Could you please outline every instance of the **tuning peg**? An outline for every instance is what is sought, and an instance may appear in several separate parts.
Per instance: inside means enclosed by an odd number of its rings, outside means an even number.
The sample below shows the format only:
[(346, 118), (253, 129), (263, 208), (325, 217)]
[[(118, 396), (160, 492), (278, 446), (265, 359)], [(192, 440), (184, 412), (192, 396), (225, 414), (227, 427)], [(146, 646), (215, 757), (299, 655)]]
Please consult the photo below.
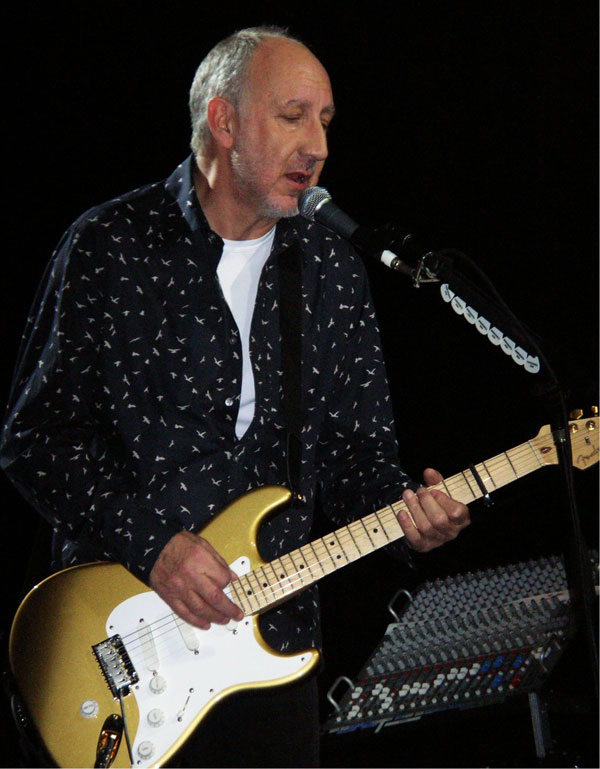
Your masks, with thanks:
[(581, 409), (575, 409), (570, 412), (569, 417), (572, 419), (580, 419), (583, 415), (583, 410)]
[(591, 409), (591, 413), (593, 417), (598, 417), (598, 406), (592, 406)]

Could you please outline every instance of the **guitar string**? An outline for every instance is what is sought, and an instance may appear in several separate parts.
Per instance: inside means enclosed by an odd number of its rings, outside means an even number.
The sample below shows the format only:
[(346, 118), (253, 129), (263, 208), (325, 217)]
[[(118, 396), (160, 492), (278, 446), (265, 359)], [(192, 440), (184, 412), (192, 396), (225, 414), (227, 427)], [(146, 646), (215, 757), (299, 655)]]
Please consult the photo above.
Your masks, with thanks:
[[(277, 596), (275, 600), (291, 596), (295, 590), (304, 586), (304, 578), (305, 572), (301, 575), (300, 571), (296, 571), (291, 574), (287, 573), (283, 579), (289, 583), (285, 586), (280, 586), (281, 595)], [(311, 548), (315, 551), (315, 546), (320, 546), (326, 550), (325, 559), (320, 561), (318, 557), (316, 562), (308, 565), (308, 572), (311, 576), (315, 575), (311, 573), (315, 569), (320, 569), (321, 573), (319, 576), (324, 576), (328, 573), (323, 564), (331, 560), (334, 564), (334, 569), (346, 564), (340, 564), (336, 566), (332, 559), (331, 554), (324, 542), (325, 539), (330, 539), (326, 537), (311, 543)], [(158, 639), (161, 635), (158, 631), (167, 625), (169, 630), (174, 626), (177, 627), (177, 620), (174, 615), (168, 616), (169, 615), (145, 627), (146, 629), (146, 636), (150, 633), (154, 633)], [(328, 536), (335, 535), (342, 549), (349, 543), (351, 539), (354, 541), (355, 548), (358, 552), (358, 558), (362, 554), (356, 546), (354, 538), (345, 533), (347, 528), (349, 532), (349, 527), (345, 527), (335, 532)], [(266, 592), (260, 591), (252, 590), (251, 595), (259, 605), (259, 609), (265, 607), (260, 604), (264, 603)], [(258, 578), (256, 574), (256, 569), (248, 574), (243, 576), (248, 584), (250, 583), (250, 577), (254, 576), (258, 583)], [(450, 489), (452, 485), (458, 485), (452, 481), (456, 480), (452, 478), (445, 482), (446, 487)], [(149, 642), (147, 637), (138, 638), (140, 646)], [(498, 457), (486, 461), (484, 465), (490, 465), (495, 462), (497, 463)], [(467, 486), (466, 481), (459, 478), (459, 485), (465, 489)], [(288, 560), (295, 566), (291, 554), (287, 554)], [(273, 586), (269, 584), (268, 586), (273, 594), (274, 593)], [(244, 599), (249, 603), (252, 601), (244, 595)], [(139, 631), (135, 630), (132, 635), (139, 634)], [(301, 549), (293, 551), (296, 555)], [(379, 515), (383, 515), (383, 511), (378, 511)], [(275, 602), (269, 600), (266, 605)], [(371, 516), (367, 516), (367, 518), (376, 516), (373, 513)], [(502, 457), (502, 463), (507, 461)], [(335, 547), (335, 541), (330, 544)], [(258, 567), (264, 571), (264, 566)], [(438, 484), (439, 488), (445, 484)], [(275, 563), (281, 560), (276, 558)], [(396, 502), (396, 508), (400, 506)], [(393, 505), (392, 510), (396, 511)], [(352, 522), (356, 524), (361, 522)], [(474, 498), (476, 497), (471, 493)]]
[[(266, 567), (273, 567), (284, 559), (289, 559), (296, 570), (274, 584), (267, 581), (267, 587), (273, 595), (276, 589), (282, 593), (271, 600), (266, 589), (252, 590), (251, 597), (258, 605), (258, 609), (250, 611), (246, 616), (250, 616), (283, 599), (289, 598), (297, 591), (309, 586), (305, 584), (306, 567), (311, 578), (311, 584), (335, 570), (383, 546), (388, 543), (372, 547), (366, 553), (361, 553), (350, 529), (364, 527), (364, 519), (373, 519), (376, 523), (378, 516), (389, 518), (385, 523), (393, 526), (398, 523), (395, 515), (390, 516), (388, 508), (384, 508), (335, 531), (257, 568), (239, 578), (250, 584), (250, 578), (254, 577), (259, 585), (263, 584), (256, 573)], [(485, 475), (492, 483), (491, 492), (511, 481), (519, 479), (533, 470), (546, 466), (540, 460), (532, 439), (475, 465), (486, 470)], [(467, 491), (472, 498), (469, 502), (479, 499), (482, 495), (478, 488), (476, 495), (464, 476), (466, 470), (431, 487), (443, 490), (445, 487), (454, 496), (454, 490)], [(177, 628), (177, 622), (182, 620), (172, 613), (146, 625), (145, 630), (159, 638), (165, 633)], [(336, 565), (325, 543), (330, 537), (336, 538), (342, 550), (351, 545), (358, 552), (356, 556)], [(302, 570), (296, 568), (292, 556), (300, 554), (302, 550), (311, 548), (318, 559), (311, 564), (306, 562), (310, 559), (302, 558)], [(497, 479), (499, 466), (503, 468), (510, 477), (495, 484), (491, 476), (496, 475)], [(571, 437), (572, 443), (585, 443), (585, 434), (574, 433)], [(525, 456), (531, 459), (526, 468), (521, 467), (521, 472), (517, 473), (512, 464), (522, 464)], [(395, 514), (401, 509), (407, 510), (403, 502), (395, 502), (389, 506)], [(315, 550), (318, 545), (326, 550), (322, 560)], [(137, 629), (122, 637), (122, 641), (138, 634)], [(324, 565), (333, 560), (334, 568), (327, 570)], [(389, 542), (401, 538), (402, 533), (397, 533)], [(244, 602), (251, 604), (250, 596), (244, 595)], [(139, 639), (139, 649), (148, 640)], [(231, 587), (232, 598), (239, 598)], [(314, 569), (320, 569), (320, 574), (316, 575), (312, 573)], [(131, 648), (134, 652), (137, 648), (132, 641)], [(191, 626), (196, 633), (202, 630)], [(282, 586), (280, 582), (288, 582), (287, 586)]]
[[(277, 596), (273, 601), (267, 599), (266, 606), (261, 605), (265, 602), (266, 592), (253, 590), (251, 594), (254, 599), (259, 605), (258, 610), (262, 608), (266, 608), (269, 604), (286, 597), (290, 597), (294, 592), (303, 587), (305, 581), (303, 578), (306, 573), (302, 574), (298, 570), (294, 573), (288, 574), (282, 580), (288, 582), (287, 586), (279, 586), (279, 590), (281, 591), (281, 595)], [(311, 576), (315, 576), (311, 573), (315, 569), (320, 569), (321, 573), (319, 576), (324, 576), (328, 573), (323, 564), (331, 560), (331, 554), (327, 549), (324, 540), (335, 534), (342, 549), (351, 541), (355, 539), (345, 532), (350, 527), (343, 527), (341, 529), (320, 540), (310, 543), (313, 550), (320, 544), (327, 551), (324, 560), (319, 560), (319, 556), (316, 562), (308, 565), (308, 572)], [(145, 626), (147, 633), (153, 633), (165, 628), (165, 623), (168, 627), (168, 631), (174, 628), (170, 626), (177, 627), (177, 619), (175, 615), (171, 614)], [(444, 488), (444, 484), (449, 491), (453, 487), (460, 487), (464, 489), (469, 489), (470, 494), (474, 499), (478, 498), (472, 492), (465, 479), (461, 478), (460, 475), (447, 479), (443, 484), (437, 484), (438, 488)], [(535, 455), (536, 461), (533, 465), (535, 467), (540, 467), (542, 463), (537, 460), (537, 455), (534, 449), (526, 443), (517, 448), (521, 453), (526, 452)], [(507, 460), (504, 455), (500, 455), (487, 460), (481, 464), (485, 467), (500, 462), (505, 465)], [(256, 574), (257, 569), (241, 577), (248, 583), (250, 582), (250, 577), (254, 576), (256, 580), (260, 583)], [(281, 557), (286, 558), (294, 565), (294, 560), (289, 553)], [(396, 513), (396, 508), (400, 508), (405, 507), (398, 503), (393, 503), (392, 508)], [(149, 642), (142, 638), (139, 640), (140, 646)], [(275, 559), (275, 561), (265, 565), (265, 566), (272, 565), (281, 561), (281, 559)], [(140, 633), (136, 630), (123, 638), (127, 638), (133, 635)], [(244, 595), (244, 600), (249, 604), (251, 603), (250, 598)], [(513, 449), (513, 457), (518, 461), (519, 458)], [(512, 474), (515, 479), (521, 476), (513, 472)], [(382, 516), (387, 510), (377, 511)], [(268, 586), (273, 594), (273, 587), (270, 583)], [(302, 550), (301, 548), (291, 553), (296, 554)], [(352, 523), (355, 524), (362, 525), (360, 520)], [(334, 568), (338, 568), (345, 564), (334, 565)], [(158, 638), (161, 634), (157, 632), (156, 637)], [(374, 517), (376, 513), (366, 517)], [(359, 550), (358, 558), (362, 555)], [(264, 565), (259, 568), (264, 570)], [(341, 541), (342, 537), (346, 542)], [(351, 559), (346, 558), (347, 562)], [(252, 610), (251, 614), (256, 613)], [(493, 471), (488, 474), (492, 475)], [(313, 578), (310, 583), (314, 582)], [(358, 549), (355, 544), (355, 549)], [(307, 559), (302, 559), (303, 562)]]

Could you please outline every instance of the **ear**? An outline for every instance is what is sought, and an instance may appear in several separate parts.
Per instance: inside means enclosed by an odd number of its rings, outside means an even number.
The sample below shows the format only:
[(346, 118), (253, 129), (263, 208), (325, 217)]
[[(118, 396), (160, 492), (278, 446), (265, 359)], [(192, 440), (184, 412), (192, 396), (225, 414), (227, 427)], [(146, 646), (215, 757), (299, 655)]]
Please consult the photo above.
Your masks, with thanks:
[(207, 122), (215, 142), (219, 145), (228, 149), (233, 145), (233, 132), (235, 117), (235, 109), (229, 102), (220, 97), (215, 97), (209, 101), (207, 108)]

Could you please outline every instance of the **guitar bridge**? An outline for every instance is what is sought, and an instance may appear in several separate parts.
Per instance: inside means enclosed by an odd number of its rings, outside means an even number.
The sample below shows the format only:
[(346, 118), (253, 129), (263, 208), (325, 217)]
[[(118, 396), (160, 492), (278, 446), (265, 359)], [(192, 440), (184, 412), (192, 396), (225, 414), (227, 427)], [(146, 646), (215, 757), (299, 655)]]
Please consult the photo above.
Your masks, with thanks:
[(115, 699), (119, 699), (120, 693), (124, 695), (129, 694), (132, 685), (138, 682), (139, 678), (135, 670), (120, 636), (115, 635), (91, 647), (105, 679)]

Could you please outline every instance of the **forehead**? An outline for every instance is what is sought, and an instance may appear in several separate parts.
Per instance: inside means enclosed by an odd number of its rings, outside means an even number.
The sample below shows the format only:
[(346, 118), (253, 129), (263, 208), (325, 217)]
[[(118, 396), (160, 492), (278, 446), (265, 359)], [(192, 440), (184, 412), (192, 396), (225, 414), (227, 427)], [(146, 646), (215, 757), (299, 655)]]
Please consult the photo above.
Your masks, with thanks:
[(322, 109), (333, 112), (333, 99), (330, 82), (327, 72), (315, 56), (304, 46), (296, 42), (282, 38), (275, 38), (261, 42), (249, 65), (246, 95), (254, 102), (285, 104), (294, 102), (306, 106), (314, 104)]

